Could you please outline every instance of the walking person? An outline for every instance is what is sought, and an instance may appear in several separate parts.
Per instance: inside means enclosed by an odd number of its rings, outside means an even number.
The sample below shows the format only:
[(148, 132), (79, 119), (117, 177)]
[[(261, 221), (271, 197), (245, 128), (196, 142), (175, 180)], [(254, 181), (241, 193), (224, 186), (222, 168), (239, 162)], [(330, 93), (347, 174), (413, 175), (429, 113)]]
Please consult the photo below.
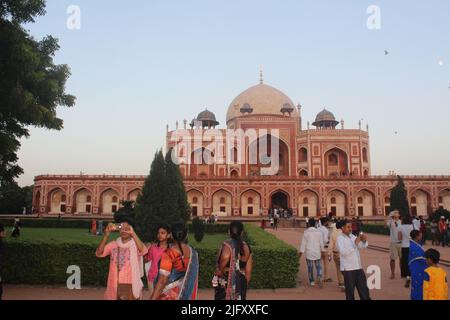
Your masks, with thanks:
[[(142, 299), (142, 292), (143, 284), (141, 279), (144, 275), (143, 264), (143, 256), (147, 253), (147, 249), (134, 231), (131, 221), (127, 220), (118, 225), (110, 223), (105, 230), (103, 238), (96, 252), (97, 258), (104, 258), (110, 255), (110, 262), (107, 286), (105, 297), (106, 300), (137, 300)], [(114, 241), (107, 244), (110, 234), (115, 231), (118, 231), (120, 236)]]
[(157, 277), (158, 273), (159, 263), (164, 252), (169, 246), (168, 242), (170, 238), (170, 229), (167, 225), (162, 225), (158, 228), (157, 235), (157, 243), (151, 244), (147, 247), (149, 251), (145, 257), (145, 261), (149, 264), (147, 275), (147, 283), (151, 298), (154, 288), (154, 282)]
[(277, 209), (275, 209), (274, 212), (274, 230), (277, 230), (279, 221), (280, 220), (280, 216)]
[(448, 246), (447, 245), (447, 233), (448, 227), (444, 216), (441, 216), (440, 220), (438, 224), (438, 228), (440, 236), (440, 240), (442, 247)]
[(424, 291), (424, 300), (448, 300), (448, 284), (447, 275), (445, 270), (438, 266), (440, 259), (440, 254), (437, 250), (433, 249), (428, 249), (425, 253), (426, 260), (429, 267), (425, 270), (424, 285), (423, 283)]
[(358, 236), (359, 232), (358, 231), (358, 224), (355, 217), (353, 217), (352, 220), (352, 234), (356, 236)]
[(422, 233), (417, 230), (413, 230), (410, 235), (411, 241), (410, 239), (409, 262), (409, 267), (411, 275), (411, 300), (423, 300), (423, 283), (425, 274), (425, 270), (427, 267), (425, 256), (425, 252), (421, 244), (422, 242)]
[(314, 269), (315, 267), (317, 274), (317, 281), (320, 288), (323, 284), (321, 259), (324, 255), (325, 249), (324, 245), (323, 236), (321, 232), (316, 228), (316, 221), (314, 218), (310, 218), (308, 222), (308, 229), (304, 233), (300, 248), (299, 257), (300, 259), (304, 253), (305, 255), (307, 264), (309, 284), (312, 288), (315, 286)]
[(410, 235), (414, 228), (412, 224), (412, 220), (410, 216), (403, 216), (402, 219), (402, 224), (398, 228), (398, 239), (402, 242), (401, 247), (402, 247), (401, 258), (401, 277), (406, 278), (405, 287), (410, 288), (411, 276), (408, 264), (409, 255), (410, 239)]
[(155, 287), (150, 300), (196, 300), (198, 289), (198, 280), (199, 264), (198, 253), (190, 246), (186, 242), (188, 231), (185, 223), (177, 223), (171, 226), (171, 231), (173, 243), (163, 254), (160, 261), (159, 273), (155, 282)]
[(366, 248), (368, 247), (368, 243), (366, 235), (362, 233), (358, 235), (358, 237), (352, 234), (352, 221), (345, 220), (343, 223), (342, 234), (338, 237), (337, 242), (340, 258), (341, 271), (343, 272), (345, 285), (346, 299), (349, 300), (355, 300), (355, 287), (361, 300), (370, 300), (370, 296), (365, 273), (362, 267), (359, 249)]
[(435, 246), (435, 245), (439, 246), (439, 236), (438, 223), (436, 220), (432, 220), (430, 223), (430, 230), (432, 238), (432, 245)]
[(419, 218), (420, 224), (420, 231), (422, 235), (421, 240), (421, 244), (423, 247), (426, 243), (427, 233), (427, 229), (426, 222), (423, 217), (424, 216), (420, 216)]
[(338, 282), (338, 287), (342, 290), (346, 289), (345, 288), (344, 282), (344, 278), (340, 268), (340, 256), (339, 251), (337, 245), (337, 240), (342, 233), (342, 221), (338, 220), (335, 224), (335, 228), (330, 237), (330, 240), (328, 248), (328, 260), (330, 263), (332, 258), (335, 263)]
[(399, 265), (401, 268), (402, 241), (398, 237), (398, 228), (401, 224), (399, 211), (394, 211), (389, 214), (389, 218), (387, 222), (387, 226), (390, 231), (390, 259), (391, 279), (395, 279), (395, 269), (396, 261), (399, 260)]
[[(330, 238), (329, 226), (329, 222), (328, 218), (324, 217), (323, 216), (320, 220), (321, 222), (321, 226), (317, 229), (322, 233), (325, 251), (327, 251), (329, 246)], [(329, 263), (330, 261), (327, 254), (323, 254), (322, 256), (323, 274), (323, 282), (332, 282), (331, 276), (330, 278), (329, 276)]]
[(20, 236), (21, 228), (21, 224), (20, 219), (16, 217), (14, 221), (14, 223), (11, 235), (12, 238), (19, 238)]
[(246, 300), (248, 287), (251, 279), (253, 264), (253, 256), (251, 247), (247, 243), (242, 240), (242, 236), (244, 229), (243, 223), (234, 220), (229, 227), (229, 234), (231, 239), (224, 242), (221, 247), (218, 255), (215, 275), (213, 279), (213, 286), (215, 290), (215, 300)]

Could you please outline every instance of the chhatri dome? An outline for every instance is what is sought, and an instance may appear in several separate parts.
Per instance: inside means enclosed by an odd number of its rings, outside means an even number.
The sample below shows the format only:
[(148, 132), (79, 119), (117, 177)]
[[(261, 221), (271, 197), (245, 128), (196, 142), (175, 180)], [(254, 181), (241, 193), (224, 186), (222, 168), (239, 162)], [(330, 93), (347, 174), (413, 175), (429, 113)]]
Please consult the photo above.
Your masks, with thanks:
[(219, 123), (216, 119), (216, 117), (214, 113), (206, 109), (206, 110), (203, 111), (199, 113), (196, 119), (192, 120), (191, 125), (192, 128), (194, 126), (196, 122), (200, 124), (201, 124), (202, 127), (207, 127), (211, 128), (216, 126), (220, 124)]
[(246, 90), (240, 94), (233, 100), (228, 109), (226, 121), (228, 122), (238, 117), (253, 115), (273, 115), (284, 116), (289, 115), (295, 117), (299, 117), (299, 113), (295, 105), (289, 97), (279, 90), (263, 83), (262, 76), (259, 84)]
[(312, 124), (318, 128), (334, 128), (339, 124), (338, 120), (337, 122), (333, 113), (325, 109), (318, 113), (316, 117), (315, 122)]

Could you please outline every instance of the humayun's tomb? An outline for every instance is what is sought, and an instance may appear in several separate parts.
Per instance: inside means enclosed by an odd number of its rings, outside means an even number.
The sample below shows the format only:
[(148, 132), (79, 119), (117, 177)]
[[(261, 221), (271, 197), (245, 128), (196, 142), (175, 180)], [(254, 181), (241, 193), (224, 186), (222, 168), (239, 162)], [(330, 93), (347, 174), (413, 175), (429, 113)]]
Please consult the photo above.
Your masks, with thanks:
[[(280, 91), (263, 83), (262, 77), (260, 83), (243, 92), (233, 100), (228, 109), (225, 129), (215, 129), (219, 125), (214, 114), (207, 110), (203, 111), (189, 125), (185, 119), (182, 127), (171, 131), (167, 127), (166, 151), (177, 145), (176, 150), (193, 214), (197, 216), (206, 216), (214, 214), (224, 217), (259, 217), (267, 215), (274, 205), (290, 210), (294, 216), (302, 217), (321, 215), (331, 212), (338, 216), (383, 217), (389, 209), (390, 192), (397, 181), (396, 175), (377, 176), (371, 175), (369, 128), (346, 129), (343, 121), (338, 122), (332, 113), (324, 109), (317, 116), (311, 127), (309, 121), (306, 128), (302, 127), (301, 106), (295, 106), (291, 99)], [(34, 213), (74, 216), (109, 216), (119, 208), (121, 200), (135, 200), (139, 194), (146, 176), (136, 176), (82, 175), (44, 175), (35, 177), (33, 200)], [(450, 210), (450, 176), (403, 176), (413, 214), (425, 216), (441, 207)], [(249, 161), (250, 150), (259, 150), (261, 141), (268, 138), (273, 130), (277, 130), (278, 154), (279, 163), (275, 175), (261, 175), (261, 169), (267, 164), (259, 158), (256, 163)], [(227, 148), (227, 130), (240, 130), (245, 132), (251, 128), (258, 135), (246, 137), (239, 148), (233, 144)], [(214, 132), (225, 136), (224, 140), (205, 139), (203, 132)], [(225, 155), (226, 161), (210, 161), (218, 154)], [(191, 136), (179, 146), (178, 137)], [(265, 152), (270, 156), (270, 145)]]

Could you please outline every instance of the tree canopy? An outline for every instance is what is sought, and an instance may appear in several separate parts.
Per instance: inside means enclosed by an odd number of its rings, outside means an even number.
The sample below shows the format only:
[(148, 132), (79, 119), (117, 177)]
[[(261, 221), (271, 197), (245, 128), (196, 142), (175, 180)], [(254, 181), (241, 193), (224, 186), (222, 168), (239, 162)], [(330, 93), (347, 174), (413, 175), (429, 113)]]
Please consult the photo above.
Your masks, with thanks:
[(63, 120), (58, 118), (56, 110), (58, 106), (72, 107), (75, 103), (75, 97), (65, 93), (66, 82), (70, 75), (70, 68), (66, 65), (55, 65), (53, 59), (59, 49), (58, 40), (49, 35), (39, 41), (33, 38), (21, 24), (35, 22), (35, 18), (45, 14), (45, 0), (0, 0), (0, 142), (0, 185), (10, 183), (24, 171), (17, 163), (18, 159), (17, 152), (20, 147), (20, 139), (29, 136), (29, 127), (32, 126), (60, 131), (63, 127)]

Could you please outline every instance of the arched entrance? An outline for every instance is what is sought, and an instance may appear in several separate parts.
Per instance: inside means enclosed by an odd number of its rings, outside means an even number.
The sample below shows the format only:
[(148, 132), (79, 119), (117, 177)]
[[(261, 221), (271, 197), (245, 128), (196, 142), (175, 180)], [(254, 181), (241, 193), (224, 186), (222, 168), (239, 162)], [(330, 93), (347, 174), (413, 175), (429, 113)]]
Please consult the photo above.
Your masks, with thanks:
[(288, 196), (285, 192), (281, 191), (276, 191), (278, 192), (273, 193), (271, 197), (271, 208), (283, 209), (287, 210), (289, 207), (289, 201)]
[[(266, 175), (286, 176), (289, 175), (289, 149), (286, 143), (280, 139), (271, 135), (265, 135), (250, 143), (248, 147), (247, 162), (249, 166), (249, 175), (253, 176)], [(278, 156), (278, 161), (274, 160)]]
[(326, 174), (328, 176), (345, 176), (349, 174), (348, 159), (347, 153), (342, 150), (338, 148), (333, 148), (325, 153), (324, 157)]

